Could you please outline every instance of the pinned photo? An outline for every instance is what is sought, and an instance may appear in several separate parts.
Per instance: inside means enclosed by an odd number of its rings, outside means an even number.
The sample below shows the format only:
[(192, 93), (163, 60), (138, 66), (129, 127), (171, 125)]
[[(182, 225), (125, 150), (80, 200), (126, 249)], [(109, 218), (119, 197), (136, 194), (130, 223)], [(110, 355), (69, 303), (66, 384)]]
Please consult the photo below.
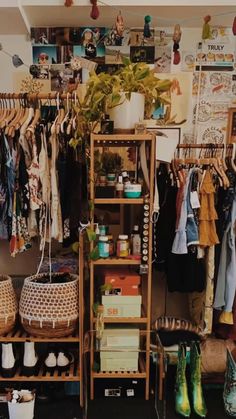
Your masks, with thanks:
[(144, 37), (144, 32), (143, 28), (132, 28), (130, 34), (130, 45), (133, 46), (145, 46), (143, 45), (149, 46), (153, 46), (154, 44), (154, 29), (150, 29), (151, 35), (152, 36), (148, 38)]
[(49, 45), (54, 45), (56, 42), (55, 33), (54, 28), (50, 28), (45, 27), (41, 28), (31, 28), (31, 42), (32, 44)]
[(44, 65), (55, 64), (58, 62), (58, 51), (57, 47), (53, 46), (33, 46), (33, 63), (36, 64)]
[(171, 58), (172, 54), (171, 47), (167, 46), (161, 47), (160, 45), (159, 47), (155, 47), (155, 52), (154, 71), (157, 73), (170, 73), (171, 71)]
[(149, 64), (153, 64), (154, 63), (155, 55), (155, 47), (151, 46), (133, 47), (132, 45), (130, 48), (130, 58), (132, 62), (136, 63), (141, 62), (145, 62)]
[(80, 44), (81, 42), (81, 28), (75, 28), (77, 27), (72, 28), (66, 27), (59, 27), (57, 28), (52, 28), (52, 30), (54, 30), (55, 41), (56, 45), (60, 46), (67, 45)]
[(70, 91), (71, 84), (76, 85), (77, 85), (81, 83), (82, 79), (82, 72), (81, 70), (74, 72), (69, 65), (59, 64), (55, 65), (52, 65), (50, 70), (51, 76), (51, 91), (66, 92)]
[(85, 47), (83, 46), (74, 46), (73, 51), (73, 55), (76, 56), (80, 56), (93, 61), (97, 63), (98, 64), (104, 64), (105, 60), (105, 49), (104, 45), (98, 46), (88, 43)]
[(105, 52), (105, 64), (123, 64), (123, 58), (129, 58), (130, 56), (130, 47), (128, 46), (124, 47), (114, 46), (109, 46), (111, 47), (106, 47)]
[(126, 46), (130, 45), (130, 29), (127, 28), (122, 31), (122, 35), (118, 33), (116, 27), (113, 27), (107, 34), (105, 37), (104, 42), (105, 46)]

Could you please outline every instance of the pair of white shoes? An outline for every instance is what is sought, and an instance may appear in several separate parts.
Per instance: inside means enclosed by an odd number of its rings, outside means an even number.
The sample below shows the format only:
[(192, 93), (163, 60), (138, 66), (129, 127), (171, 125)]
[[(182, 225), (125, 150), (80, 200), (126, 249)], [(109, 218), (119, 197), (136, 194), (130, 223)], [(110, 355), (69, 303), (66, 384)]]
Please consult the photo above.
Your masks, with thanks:
[(57, 368), (62, 371), (67, 369), (69, 366), (73, 361), (73, 357), (71, 353), (70, 352), (67, 356), (64, 351), (59, 351), (57, 355), (52, 349), (48, 354), (44, 362), (47, 369), (49, 370), (53, 370), (56, 368)]

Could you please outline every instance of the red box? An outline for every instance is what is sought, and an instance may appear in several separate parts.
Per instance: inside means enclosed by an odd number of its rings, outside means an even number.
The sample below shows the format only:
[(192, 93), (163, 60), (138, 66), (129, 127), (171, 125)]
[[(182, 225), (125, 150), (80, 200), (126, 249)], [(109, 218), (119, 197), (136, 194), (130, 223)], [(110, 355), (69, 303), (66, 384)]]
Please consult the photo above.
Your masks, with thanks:
[(111, 284), (113, 288), (113, 292), (117, 295), (130, 296), (135, 296), (139, 295), (139, 287), (141, 279), (140, 275), (139, 275), (135, 273), (123, 270), (118, 270), (120, 271), (105, 271), (105, 284)]

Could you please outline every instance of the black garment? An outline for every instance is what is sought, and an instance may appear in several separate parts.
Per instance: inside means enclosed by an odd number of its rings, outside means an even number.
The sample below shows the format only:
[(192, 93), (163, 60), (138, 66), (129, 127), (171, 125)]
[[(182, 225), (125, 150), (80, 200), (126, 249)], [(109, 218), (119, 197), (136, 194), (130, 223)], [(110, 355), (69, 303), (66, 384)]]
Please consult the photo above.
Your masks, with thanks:
[(176, 210), (176, 202), (177, 188), (172, 186), (171, 185), (170, 176), (169, 178), (168, 168), (166, 164), (162, 163), (157, 170), (157, 184), (159, 196), (159, 202), (160, 208), (158, 222), (154, 224), (153, 239), (153, 257), (154, 263), (158, 271), (166, 271), (166, 264), (168, 256), (171, 250), (175, 232)]
[(188, 249), (188, 254), (175, 254), (170, 251), (167, 263), (167, 283), (169, 292), (202, 292), (205, 288), (206, 276), (205, 259), (197, 259), (197, 249), (194, 245)]

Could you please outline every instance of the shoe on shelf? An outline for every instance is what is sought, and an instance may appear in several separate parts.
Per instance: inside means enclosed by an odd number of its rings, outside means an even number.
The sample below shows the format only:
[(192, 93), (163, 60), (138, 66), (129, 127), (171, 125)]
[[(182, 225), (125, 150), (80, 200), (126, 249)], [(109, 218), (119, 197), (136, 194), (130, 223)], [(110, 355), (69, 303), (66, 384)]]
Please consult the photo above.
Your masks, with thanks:
[(22, 371), (25, 376), (29, 377), (33, 375), (35, 375), (38, 362), (38, 357), (36, 354), (35, 350), (35, 346), (34, 342), (25, 342), (24, 345), (23, 367)]
[(50, 350), (44, 362), (47, 370), (52, 372), (53, 371), (54, 371), (57, 366), (57, 358), (54, 350)]
[(1, 366), (1, 374), (3, 378), (11, 378), (15, 375), (16, 365), (16, 360), (13, 351), (13, 347), (12, 343), (2, 343), (2, 347)]
[(66, 371), (70, 365), (70, 364), (74, 362), (74, 355), (73, 357), (72, 353), (67, 353), (64, 351), (60, 351), (58, 352), (57, 361), (57, 366), (59, 371)]

